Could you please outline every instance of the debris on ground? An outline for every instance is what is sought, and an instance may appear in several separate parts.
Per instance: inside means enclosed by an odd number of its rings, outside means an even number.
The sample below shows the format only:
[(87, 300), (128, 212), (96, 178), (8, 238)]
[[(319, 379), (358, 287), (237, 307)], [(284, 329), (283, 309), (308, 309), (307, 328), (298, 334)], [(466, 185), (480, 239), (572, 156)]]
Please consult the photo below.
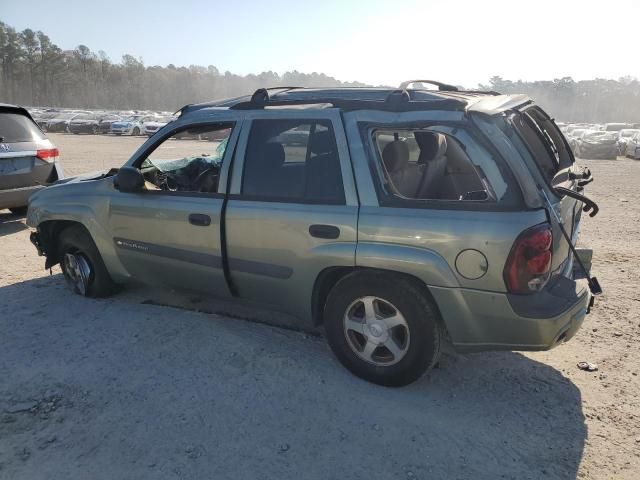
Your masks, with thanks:
[(578, 362), (577, 367), (582, 370), (590, 372), (594, 372), (598, 370), (598, 368), (597, 364), (591, 363), (584, 361), (580, 361), (582, 362)]

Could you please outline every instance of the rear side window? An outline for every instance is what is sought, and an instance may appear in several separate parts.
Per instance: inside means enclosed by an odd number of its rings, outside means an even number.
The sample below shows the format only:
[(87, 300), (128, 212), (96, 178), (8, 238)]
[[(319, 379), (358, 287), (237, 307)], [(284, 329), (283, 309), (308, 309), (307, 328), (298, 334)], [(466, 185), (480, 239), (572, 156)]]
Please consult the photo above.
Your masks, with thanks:
[(376, 166), (386, 198), (398, 201), (436, 201), (452, 203), (459, 202), (495, 202), (506, 198), (509, 193), (507, 184), (493, 156), (471, 138), (469, 134), (461, 129), (442, 126), (437, 129), (373, 129), (372, 137), (377, 156)]
[(334, 133), (330, 121), (304, 120), (253, 120), (245, 158), (241, 194), (248, 197), (256, 197), (261, 200), (290, 202), (338, 204), (344, 204), (345, 200), (339, 157)]
[(8, 143), (29, 142), (46, 139), (46, 138), (37, 126), (29, 118), (24, 115), (16, 113), (0, 113), (0, 134), (1, 142)]

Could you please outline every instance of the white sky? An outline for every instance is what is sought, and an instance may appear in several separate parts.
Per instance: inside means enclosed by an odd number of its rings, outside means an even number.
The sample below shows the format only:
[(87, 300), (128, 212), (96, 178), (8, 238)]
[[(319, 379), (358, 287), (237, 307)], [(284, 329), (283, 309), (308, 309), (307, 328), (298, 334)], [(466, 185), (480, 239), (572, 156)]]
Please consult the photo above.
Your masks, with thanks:
[(304, 72), (322, 72), (344, 80), (357, 80), (374, 84), (396, 85), (406, 79), (425, 78), (472, 87), (496, 74), (510, 80), (545, 80), (571, 75), (576, 80), (640, 75), (637, 57), (640, 38), (640, 0), (526, 0), (323, 0), (312, 2), (301, 0), (138, 0), (120, 0), (91, 4), (84, 0), (0, 0), (0, 19), (19, 30), (30, 28), (45, 31), (62, 49), (72, 49), (82, 42), (94, 51), (103, 50), (116, 62), (125, 52), (142, 58), (147, 65), (215, 65), (222, 71), (244, 74), (272, 70), (280, 73), (295, 69)]

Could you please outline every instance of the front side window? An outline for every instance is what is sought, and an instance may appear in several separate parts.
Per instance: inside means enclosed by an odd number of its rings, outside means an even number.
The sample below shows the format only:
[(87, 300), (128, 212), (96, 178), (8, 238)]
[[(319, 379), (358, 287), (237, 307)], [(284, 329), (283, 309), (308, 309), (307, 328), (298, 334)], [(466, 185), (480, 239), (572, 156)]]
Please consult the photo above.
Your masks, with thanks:
[(233, 124), (220, 124), (212, 126), (202, 126), (188, 128), (177, 133), (175, 137), (166, 139), (155, 148), (140, 164), (140, 169), (144, 176), (146, 189), (154, 191), (216, 193), (218, 192), (221, 167), (228, 140), (232, 130)]
[[(475, 149), (476, 164), (469, 156), (467, 147), (454, 135), (429, 129), (379, 129), (372, 132), (374, 144), (378, 160), (378, 172), (382, 179), (383, 192), (388, 196), (408, 200), (467, 201), (478, 201), (485, 202), (496, 198), (496, 194), (490, 184), (481, 164), (486, 170), (501, 176), (488, 152)], [(498, 195), (498, 199), (506, 190), (506, 184), (501, 180), (496, 182), (501, 190)]]
[(331, 204), (343, 204), (345, 200), (339, 157), (334, 133), (330, 121), (320, 120), (254, 120), (251, 127), (245, 158), (241, 194), (248, 197), (258, 197), (262, 200), (271, 201), (324, 203)]

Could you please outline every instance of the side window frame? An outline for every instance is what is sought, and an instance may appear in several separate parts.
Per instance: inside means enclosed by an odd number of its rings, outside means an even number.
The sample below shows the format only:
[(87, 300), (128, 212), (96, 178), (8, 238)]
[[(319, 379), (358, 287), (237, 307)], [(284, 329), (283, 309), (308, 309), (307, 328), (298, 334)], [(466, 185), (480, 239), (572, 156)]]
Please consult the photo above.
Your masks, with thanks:
[[(266, 203), (279, 203), (309, 205), (328, 205), (339, 206), (344, 205), (355, 206), (359, 204), (349, 149), (339, 110), (333, 108), (311, 109), (282, 109), (246, 110), (245, 122), (236, 149), (236, 153), (232, 168), (229, 195), (230, 200), (255, 201), (262, 201)], [(256, 198), (247, 196), (241, 193), (247, 149), (252, 126), (255, 120), (323, 122), (330, 123), (335, 139), (342, 180), (345, 201), (340, 203), (287, 198), (279, 199)]]
[(125, 165), (139, 169), (144, 160), (169, 139), (179, 133), (192, 128), (202, 128), (220, 126), (226, 124), (231, 124), (231, 130), (222, 160), (218, 184), (218, 192), (196, 192), (161, 190), (144, 190), (140, 193), (146, 195), (154, 195), (219, 198), (224, 198), (227, 194), (228, 176), (232, 166), (234, 151), (245, 123), (241, 118), (228, 118), (220, 117), (220, 118), (189, 122), (181, 122), (177, 120), (169, 123), (143, 144)]
[[(493, 194), (493, 188), (488, 177), (486, 180), (489, 188), (489, 199), (485, 200), (416, 199), (402, 198), (385, 192), (382, 183), (382, 159), (375, 142), (374, 136), (375, 130), (416, 130), (427, 129), (450, 136), (449, 132), (442, 131), (437, 127), (459, 128), (464, 130), (489, 154), (495, 159), (502, 177), (509, 188), (513, 188), (515, 182), (512, 172), (498, 151), (489, 143), (482, 140), (474, 131), (473, 127), (469, 123), (461, 121), (433, 121), (429, 120), (398, 123), (389, 123), (365, 122), (360, 124), (360, 132), (363, 142), (369, 168), (379, 205), (383, 207), (431, 209), (436, 210), (499, 211), (514, 211), (520, 209), (521, 199), (517, 192), (513, 204), (498, 201)], [(461, 143), (459, 139), (453, 135), (454, 139)], [(475, 168), (475, 163), (469, 159)], [(478, 173), (480, 180), (482, 176)]]

